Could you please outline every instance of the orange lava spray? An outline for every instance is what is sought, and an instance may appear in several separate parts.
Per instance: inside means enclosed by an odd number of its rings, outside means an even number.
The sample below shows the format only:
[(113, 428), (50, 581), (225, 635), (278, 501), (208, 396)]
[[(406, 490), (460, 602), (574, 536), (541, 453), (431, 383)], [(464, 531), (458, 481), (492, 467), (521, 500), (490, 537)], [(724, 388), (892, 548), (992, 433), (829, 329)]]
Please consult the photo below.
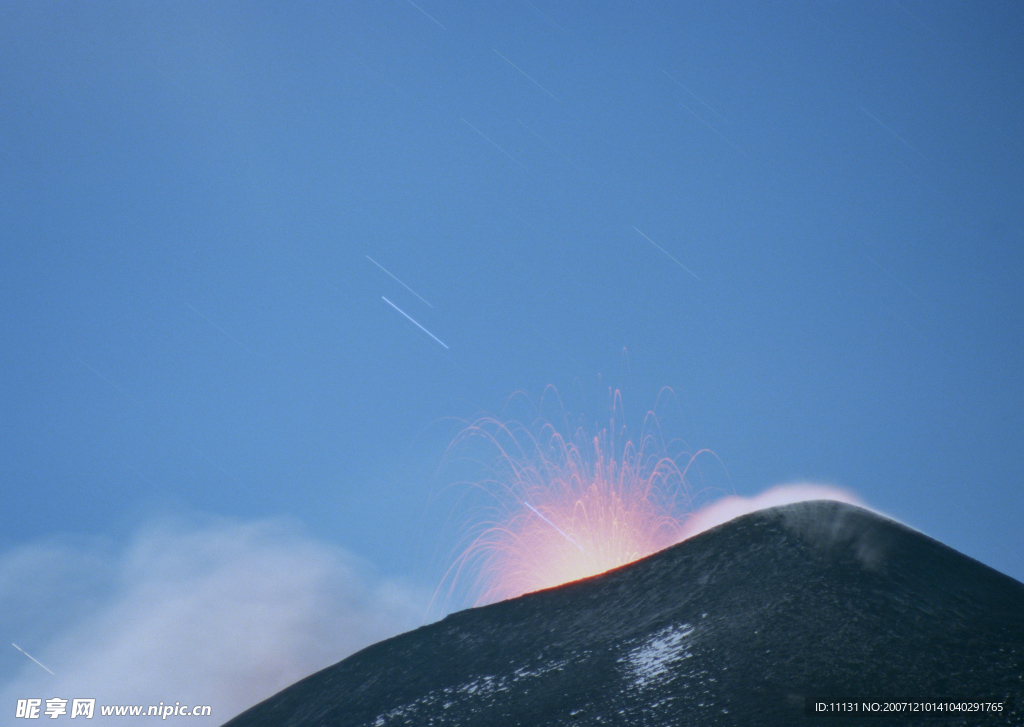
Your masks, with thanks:
[(625, 427), (616, 430), (616, 414), (621, 413), (621, 394), (613, 391), (610, 426), (592, 435), (579, 425), (566, 436), (548, 421), (531, 428), (486, 417), (473, 422), (452, 442), (448, 456), (473, 440), (480, 440), (492, 451), (490, 459), (481, 462), (488, 470), (487, 477), (467, 484), (483, 504), (469, 509), (485, 516), (472, 518), (475, 524), (464, 531), (460, 552), (445, 575), (450, 597), (458, 585), (475, 605), (490, 603), (598, 574), (631, 562), (678, 542), (682, 537), (683, 516), (691, 501), (685, 476), (699, 454), (671, 456), (663, 441), (657, 416), (649, 411), (636, 444), (625, 436)]

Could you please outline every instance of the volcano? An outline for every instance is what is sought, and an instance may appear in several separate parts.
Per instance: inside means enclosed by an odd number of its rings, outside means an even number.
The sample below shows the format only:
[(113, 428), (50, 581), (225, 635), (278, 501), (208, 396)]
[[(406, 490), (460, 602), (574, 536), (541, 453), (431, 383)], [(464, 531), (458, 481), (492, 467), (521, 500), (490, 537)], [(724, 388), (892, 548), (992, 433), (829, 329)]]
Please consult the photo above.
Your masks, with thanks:
[(645, 725), (654, 727), (720, 725), (1024, 725), (1024, 585), (910, 528), (866, 510), (832, 501), (812, 501), (772, 508), (745, 515), (639, 561), (601, 575), (483, 607), (470, 609), (369, 647), (294, 684), (229, 721), (226, 727), (392, 726), (397, 725), (494, 726)]

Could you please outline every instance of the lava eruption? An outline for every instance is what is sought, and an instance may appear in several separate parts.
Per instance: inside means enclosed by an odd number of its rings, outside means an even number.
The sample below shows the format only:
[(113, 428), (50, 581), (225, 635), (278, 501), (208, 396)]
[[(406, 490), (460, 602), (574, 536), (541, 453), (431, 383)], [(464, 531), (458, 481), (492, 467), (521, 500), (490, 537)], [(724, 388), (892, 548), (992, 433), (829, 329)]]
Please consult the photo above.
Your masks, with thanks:
[(460, 584), (478, 606), (594, 575), (621, 566), (680, 541), (691, 496), (685, 477), (703, 450), (691, 455), (670, 453), (662, 437), (658, 419), (653, 411), (646, 415), (640, 437), (635, 443), (621, 424), (621, 394), (612, 391), (610, 425), (593, 434), (581, 425), (564, 427), (565, 433), (546, 420), (531, 427), (490, 417), (478, 419), (463, 430), (449, 448), (448, 460), (475, 441), (491, 451), (484, 478), (464, 484), (476, 495), (474, 525), (463, 530), (461, 547), (445, 577), (450, 588)]

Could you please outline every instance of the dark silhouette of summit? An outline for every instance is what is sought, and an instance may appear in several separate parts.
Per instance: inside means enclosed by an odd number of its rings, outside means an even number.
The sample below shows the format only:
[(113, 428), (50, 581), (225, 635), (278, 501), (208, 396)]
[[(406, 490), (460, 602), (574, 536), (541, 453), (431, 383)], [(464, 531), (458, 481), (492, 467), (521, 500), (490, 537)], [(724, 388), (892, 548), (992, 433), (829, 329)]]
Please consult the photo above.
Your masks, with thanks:
[[(431, 725), (528, 726), (638, 725), (684, 727), (688, 725), (1024, 725), (1024, 585), (909, 528), (859, 507), (815, 500), (751, 513), (615, 571), (500, 603), (452, 614), (443, 620), (377, 644), (300, 681), (229, 721), (230, 727), (275, 727)], [(831, 711), (814, 711), (822, 703)]]

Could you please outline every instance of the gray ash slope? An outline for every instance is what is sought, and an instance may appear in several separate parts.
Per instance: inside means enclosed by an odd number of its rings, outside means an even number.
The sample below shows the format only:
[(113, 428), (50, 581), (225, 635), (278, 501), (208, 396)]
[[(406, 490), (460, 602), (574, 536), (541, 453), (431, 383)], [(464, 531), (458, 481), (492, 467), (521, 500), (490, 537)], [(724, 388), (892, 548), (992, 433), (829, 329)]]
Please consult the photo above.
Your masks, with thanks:
[[(372, 646), (289, 687), (230, 721), (230, 727), (275, 727), (431, 725), (673, 725), (1024, 725), (1024, 585), (915, 531), (863, 509), (834, 502), (814, 500), (748, 514), (638, 562), (592, 578), (485, 607), (455, 613), (440, 621)], [(1001, 714), (972, 712), (806, 715), (805, 700), (830, 702), (903, 701), (1009, 702)]]

